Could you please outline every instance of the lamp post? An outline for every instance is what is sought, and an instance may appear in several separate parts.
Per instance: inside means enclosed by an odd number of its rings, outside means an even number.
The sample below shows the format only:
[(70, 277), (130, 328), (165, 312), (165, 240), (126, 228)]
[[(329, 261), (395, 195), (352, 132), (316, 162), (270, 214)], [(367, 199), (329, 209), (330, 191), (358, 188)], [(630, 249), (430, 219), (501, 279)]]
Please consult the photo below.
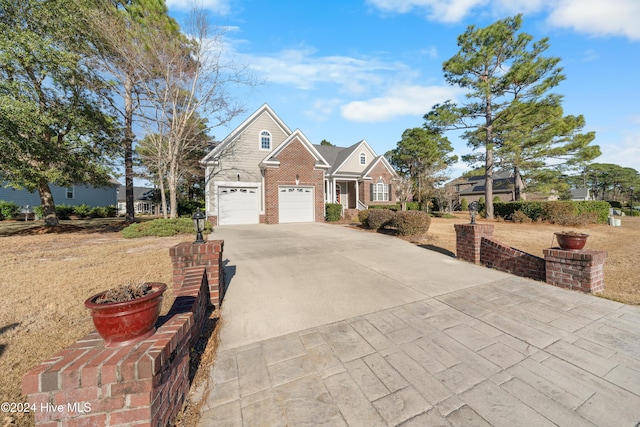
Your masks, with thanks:
[(478, 202), (474, 201), (470, 203), (468, 208), (470, 214), (471, 220), (470, 224), (476, 224), (476, 216), (478, 209)]
[(192, 217), (194, 225), (194, 229), (196, 232), (196, 240), (193, 242), (194, 244), (205, 243), (203, 236), (203, 232), (205, 227), (205, 222), (206, 218), (204, 214), (200, 211), (196, 211)]
[(630, 216), (633, 217), (633, 198), (634, 186), (631, 186), (630, 189), (631, 194), (630, 195)]

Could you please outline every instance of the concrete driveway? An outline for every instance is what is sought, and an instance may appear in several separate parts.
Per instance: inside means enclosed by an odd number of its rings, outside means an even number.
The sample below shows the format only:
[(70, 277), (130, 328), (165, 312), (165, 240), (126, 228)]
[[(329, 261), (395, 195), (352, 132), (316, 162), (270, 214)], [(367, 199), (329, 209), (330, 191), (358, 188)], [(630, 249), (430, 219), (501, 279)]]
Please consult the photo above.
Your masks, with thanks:
[(507, 274), (482, 268), (414, 246), (395, 237), (333, 225), (314, 223), (249, 226), (217, 227), (212, 238), (225, 240), (224, 259), (229, 261), (226, 265), (229, 286), (222, 308), (226, 326), (222, 329), (221, 342), (223, 348), (231, 348), (305, 329), (378, 311), (509, 277)]
[(213, 238), (225, 240), (224, 255), (229, 286), (222, 308), (223, 325), (217, 360), (211, 372), (212, 390), (203, 408), (200, 425), (293, 426), (457, 425), (536, 426), (546, 425), (635, 426), (640, 420), (640, 309), (479, 267), (416, 246), (394, 237), (326, 224), (291, 224), (287, 225), (230, 226), (216, 228)]

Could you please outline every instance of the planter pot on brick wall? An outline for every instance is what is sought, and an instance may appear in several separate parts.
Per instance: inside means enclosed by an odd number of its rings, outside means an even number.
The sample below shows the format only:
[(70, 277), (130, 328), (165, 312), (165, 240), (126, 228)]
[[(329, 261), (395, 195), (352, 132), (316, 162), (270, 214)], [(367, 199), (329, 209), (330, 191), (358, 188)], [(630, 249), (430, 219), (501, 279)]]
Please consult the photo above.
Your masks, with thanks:
[(85, 302), (85, 307), (90, 310), (96, 330), (104, 340), (106, 347), (116, 347), (134, 344), (151, 336), (155, 331), (155, 325), (160, 313), (163, 294), (168, 287), (162, 283), (148, 283), (151, 287), (151, 292), (144, 296), (129, 301), (109, 303), (97, 303), (96, 301), (104, 295), (105, 291), (88, 298)]
[(567, 250), (579, 250), (583, 249), (585, 245), (587, 240), (588, 234), (571, 232), (556, 232), (555, 235), (559, 245), (562, 249)]

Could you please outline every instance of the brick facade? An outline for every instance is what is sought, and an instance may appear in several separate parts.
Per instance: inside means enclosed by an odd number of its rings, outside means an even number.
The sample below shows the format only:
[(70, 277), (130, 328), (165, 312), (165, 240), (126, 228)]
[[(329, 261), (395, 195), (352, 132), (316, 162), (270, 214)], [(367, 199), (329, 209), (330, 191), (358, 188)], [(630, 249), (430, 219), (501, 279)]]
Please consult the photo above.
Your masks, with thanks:
[[(394, 178), (393, 174), (380, 161), (369, 171), (368, 175), (371, 179), (359, 183), (359, 191), (361, 199), (365, 205), (373, 205), (396, 204), (397, 197), (396, 199), (395, 189), (392, 181)], [(372, 201), (370, 184), (377, 183), (381, 177), (385, 184), (391, 184), (391, 188), (390, 201)]]
[[(22, 391), (28, 398), (29, 403), (35, 405), (35, 426), (128, 426), (132, 425), (162, 427), (173, 424), (182, 407), (190, 387), (189, 376), (190, 350), (200, 337), (210, 300), (208, 291), (222, 286), (220, 274), (208, 274), (211, 258), (221, 259), (223, 241), (211, 241), (203, 244), (180, 245), (171, 249), (174, 266), (190, 257), (191, 266), (181, 265), (173, 278), (180, 277), (181, 281), (174, 281), (174, 302), (169, 313), (158, 320), (156, 333), (142, 342), (122, 347), (105, 348), (103, 339), (94, 331), (24, 375), (22, 382)], [(201, 261), (208, 265), (197, 265)]]
[[(302, 143), (297, 139), (292, 141), (278, 154), (277, 159), (281, 164), (277, 167), (267, 167), (264, 172), (265, 192), (265, 223), (270, 224), (279, 224), (279, 186), (283, 185), (290, 186), (313, 187), (315, 200), (314, 213), (316, 222), (324, 222), (324, 170), (315, 168), (316, 160)], [(296, 176), (299, 182), (296, 183)]]

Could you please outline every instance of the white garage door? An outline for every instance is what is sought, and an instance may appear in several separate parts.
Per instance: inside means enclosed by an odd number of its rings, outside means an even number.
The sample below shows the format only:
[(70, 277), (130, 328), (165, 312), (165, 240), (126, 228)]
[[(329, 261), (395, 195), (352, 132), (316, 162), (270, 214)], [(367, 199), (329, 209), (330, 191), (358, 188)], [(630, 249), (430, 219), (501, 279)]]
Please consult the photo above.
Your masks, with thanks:
[(218, 221), (220, 225), (239, 224), (259, 224), (259, 197), (258, 188), (234, 187), (219, 187), (218, 210)]
[(306, 222), (314, 222), (314, 189), (311, 187), (279, 187), (279, 223)]

